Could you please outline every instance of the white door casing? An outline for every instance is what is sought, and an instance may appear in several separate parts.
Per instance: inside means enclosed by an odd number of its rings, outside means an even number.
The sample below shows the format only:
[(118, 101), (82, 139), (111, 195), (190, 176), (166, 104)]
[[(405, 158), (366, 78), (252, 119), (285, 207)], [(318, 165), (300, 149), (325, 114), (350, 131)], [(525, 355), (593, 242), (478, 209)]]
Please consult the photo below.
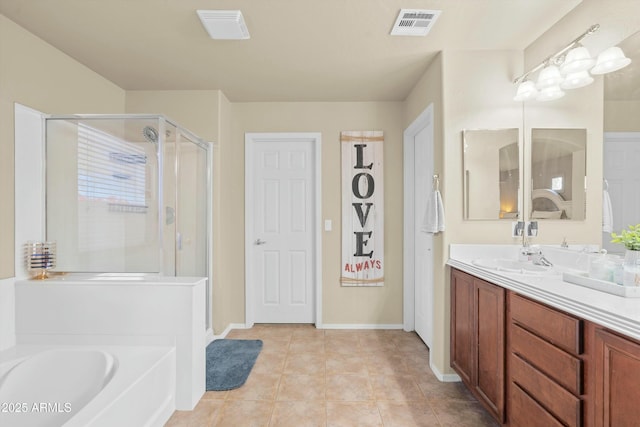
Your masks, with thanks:
[(245, 138), (245, 304), (246, 311), (245, 322), (249, 328), (254, 323), (321, 323), (321, 288), (320, 173), (320, 133), (246, 133)]
[(422, 229), (428, 197), (433, 189), (433, 142), (431, 135), (432, 129), (426, 126), (414, 138), (414, 231), (414, 255), (415, 323), (415, 330), (427, 346), (431, 347), (433, 331), (433, 234), (423, 232)]
[(431, 103), (404, 132), (404, 262), (403, 271), (404, 293), (404, 330), (415, 330), (430, 349), (432, 347), (433, 329), (433, 235), (421, 231), (426, 207), (426, 201), (432, 190), (434, 164), (433, 163), (433, 106)]

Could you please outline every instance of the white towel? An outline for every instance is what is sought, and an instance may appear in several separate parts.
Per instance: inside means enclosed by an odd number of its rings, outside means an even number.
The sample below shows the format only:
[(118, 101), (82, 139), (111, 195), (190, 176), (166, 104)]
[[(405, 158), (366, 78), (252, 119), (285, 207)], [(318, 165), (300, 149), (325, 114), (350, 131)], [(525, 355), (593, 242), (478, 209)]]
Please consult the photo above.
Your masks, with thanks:
[(606, 189), (603, 190), (602, 205), (603, 210), (602, 215), (602, 231), (604, 232), (611, 233), (613, 230), (613, 218), (612, 205), (609, 193)]
[(445, 224), (444, 209), (441, 195), (439, 190), (435, 190), (430, 196), (427, 201), (426, 210), (422, 228), (423, 232), (436, 234), (445, 230)]

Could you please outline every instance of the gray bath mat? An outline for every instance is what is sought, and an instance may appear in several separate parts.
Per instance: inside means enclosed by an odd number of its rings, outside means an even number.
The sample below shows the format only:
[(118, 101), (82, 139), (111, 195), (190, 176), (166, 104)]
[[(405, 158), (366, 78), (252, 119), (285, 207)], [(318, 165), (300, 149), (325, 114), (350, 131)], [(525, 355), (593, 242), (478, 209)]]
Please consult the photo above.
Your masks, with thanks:
[(206, 351), (206, 391), (223, 391), (238, 388), (243, 385), (248, 377), (255, 362), (262, 348), (263, 344), (262, 340), (250, 340), (220, 339), (214, 341), (207, 346)]

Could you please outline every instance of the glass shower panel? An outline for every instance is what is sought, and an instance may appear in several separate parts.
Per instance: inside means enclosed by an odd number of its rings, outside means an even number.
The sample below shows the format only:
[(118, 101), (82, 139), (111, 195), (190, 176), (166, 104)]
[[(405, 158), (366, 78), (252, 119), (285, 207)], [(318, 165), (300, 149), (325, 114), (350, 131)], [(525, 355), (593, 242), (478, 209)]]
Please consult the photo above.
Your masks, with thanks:
[(58, 252), (57, 271), (110, 272), (137, 272), (160, 273), (158, 179), (159, 175), (157, 130), (154, 137), (153, 130), (158, 129), (158, 119), (54, 119), (46, 120), (46, 211), (46, 226), (47, 240), (57, 242)]
[(208, 181), (208, 151), (184, 134), (180, 134), (179, 139), (178, 190), (178, 225), (177, 248), (177, 276), (207, 276), (208, 239), (207, 235)]
[[(57, 271), (107, 273), (149, 273), (170, 276), (187, 276), (210, 277), (209, 226), (211, 212), (209, 147), (206, 142), (162, 116), (156, 115), (76, 115), (72, 116), (50, 116), (46, 120), (46, 239), (57, 242), (58, 254)], [(210, 291), (208, 287), (206, 303), (210, 303)]]

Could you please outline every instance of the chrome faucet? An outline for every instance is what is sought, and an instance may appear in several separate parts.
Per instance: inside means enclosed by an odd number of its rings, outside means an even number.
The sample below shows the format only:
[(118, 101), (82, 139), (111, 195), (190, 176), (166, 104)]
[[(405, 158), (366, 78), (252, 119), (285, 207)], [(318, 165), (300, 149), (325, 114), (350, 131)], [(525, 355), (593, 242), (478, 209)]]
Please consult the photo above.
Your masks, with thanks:
[(526, 240), (521, 250), (521, 254), (529, 257), (534, 265), (540, 265), (548, 267), (552, 267), (553, 265), (543, 254), (541, 248), (538, 246), (530, 246)]
[(532, 260), (533, 264), (538, 265), (540, 265), (548, 267), (552, 267), (553, 265), (549, 260), (545, 258), (541, 251), (537, 254), (532, 255)]

